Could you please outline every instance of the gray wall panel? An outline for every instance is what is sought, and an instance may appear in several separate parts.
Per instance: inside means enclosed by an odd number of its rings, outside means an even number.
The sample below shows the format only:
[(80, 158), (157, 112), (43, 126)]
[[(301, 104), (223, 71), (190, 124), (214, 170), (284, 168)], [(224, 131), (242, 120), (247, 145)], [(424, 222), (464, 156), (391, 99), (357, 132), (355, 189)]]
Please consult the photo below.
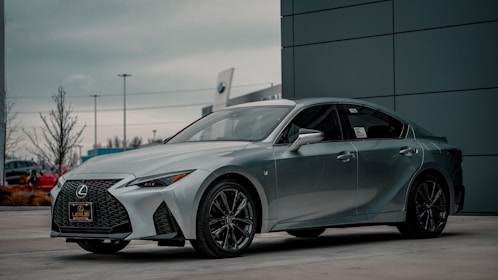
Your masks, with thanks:
[(494, 20), (498, 20), (498, 1), (494, 0), (421, 0), (415, 1), (411, 0), (394, 0), (395, 22), (395, 32), (425, 29), (455, 25), (464, 24)]
[(285, 16), (293, 14), (293, 1), (295, 0), (281, 0), (280, 2), (281, 12), (281, 16)]
[(400, 34), (395, 35), (396, 83), (396, 93), (414, 93), (495, 87), (498, 86), (497, 74), (498, 70), (498, 41), (497, 36), (498, 22), (447, 28)]
[(368, 98), (364, 98), (363, 100), (378, 104), (379, 105), (384, 107), (390, 110), (393, 110), (394, 112), (394, 96), (389, 96), (391, 97), (384, 97)]
[(293, 17), (282, 17), (281, 20), (281, 46), (284, 47), (294, 46), (294, 35)]
[(382, 96), (393, 94), (393, 75), (392, 36), (382, 36), (378, 37), (298, 47), (295, 48), (294, 75), (295, 97), (302, 97), (327, 96), (348, 97), (352, 98)]
[(290, 48), (283, 48), (281, 52), (282, 56), (281, 60), (282, 68), (282, 81), (287, 81), (284, 83), (282, 83), (282, 98), (295, 98), (294, 91), (294, 82), (293, 84), (294, 76), (294, 47)]
[[(337, 8), (346, 7), (360, 4), (364, 4), (374, 2), (379, 2), (374, 0), (310, 0), (293, 0), (294, 4), (294, 13), (298, 14), (299, 13), (304, 13), (321, 10)], [(292, 0), (287, 0), (290, 1)]]
[(469, 91), (461, 92), (400, 96), (396, 96), (396, 111), (436, 134), (447, 137), (450, 143), (457, 146), (462, 149), (464, 155), (473, 155), (498, 154), (498, 145), (495, 144), (498, 137), (498, 129), (496, 129), (496, 123), (498, 120), (498, 111), (496, 107), (498, 103), (498, 89), (491, 90)]
[[(329, 10), (319, 12), (297, 15), (294, 18), (294, 36), (295, 44), (299, 45), (338, 40), (392, 33), (393, 29), (392, 18), (392, 2), (381, 2), (373, 4), (349, 7), (349, 8)], [(356, 24), (361, 21), (364, 24)]]
[(466, 188), (466, 192), (463, 212), (478, 213), (498, 213), (497, 201), (498, 195), (498, 186), (496, 183), (496, 168), (498, 165), (498, 156), (487, 156), (485, 157), (464, 157), (462, 165), (463, 170), (464, 184)]

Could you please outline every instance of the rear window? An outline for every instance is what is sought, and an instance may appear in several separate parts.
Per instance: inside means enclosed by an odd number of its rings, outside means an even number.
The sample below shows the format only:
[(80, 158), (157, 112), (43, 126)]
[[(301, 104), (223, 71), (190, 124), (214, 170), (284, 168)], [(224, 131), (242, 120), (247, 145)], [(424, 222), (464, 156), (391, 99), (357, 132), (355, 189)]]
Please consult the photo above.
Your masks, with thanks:
[(380, 111), (368, 107), (357, 105), (341, 105), (341, 110), (345, 120), (347, 129), (348, 131), (349, 139), (366, 139), (389, 138), (400, 138), (403, 136), (405, 128), (405, 124), (395, 118)]

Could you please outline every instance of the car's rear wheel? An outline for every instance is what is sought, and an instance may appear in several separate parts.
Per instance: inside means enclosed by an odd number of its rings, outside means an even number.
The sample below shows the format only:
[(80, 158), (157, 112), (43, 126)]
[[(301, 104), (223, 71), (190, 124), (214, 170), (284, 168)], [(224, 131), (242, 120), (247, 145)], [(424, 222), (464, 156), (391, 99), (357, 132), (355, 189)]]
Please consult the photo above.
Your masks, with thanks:
[(198, 212), (196, 224), (197, 228), (197, 239), (191, 241), (192, 246), (199, 252), (206, 256), (215, 258), (234, 257), (239, 255), (246, 251), (250, 245), (254, 237), (257, 224), (257, 215), (254, 201), (250, 193), (240, 184), (233, 180), (226, 179), (220, 181), (206, 192), (201, 201)]
[(325, 228), (313, 228), (313, 229), (293, 230), (291, 230), (287, 231), (287, 233), (293, 236), (303, 238), (315, 238), (322, 234), (325, 230)]
[(112, 254), (117, 252), (121, 250), (126, 247), (129, 243), (129, 241), (115, 240), (84, 240), (76, 242), (78, 245), (85, 250), (93, 253), (102, 254)]
[(439, 178), (431, 175), (425, 175), (416, 180), (410, 192), (407, 205), (407, 214), (406, 221), (397, 226), (401, 234), (407, 237), (414, 238), (430, 238), (439, 236), (445, 227), (449, 213), (449, 196), (447, 188)]

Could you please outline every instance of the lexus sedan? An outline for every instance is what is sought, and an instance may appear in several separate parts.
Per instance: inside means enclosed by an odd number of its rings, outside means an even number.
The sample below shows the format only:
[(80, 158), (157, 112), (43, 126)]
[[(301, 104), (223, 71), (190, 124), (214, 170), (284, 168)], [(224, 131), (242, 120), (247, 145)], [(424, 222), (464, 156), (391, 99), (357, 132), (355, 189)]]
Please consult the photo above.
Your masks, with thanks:
[(460, 150), (448, 144), (445, 138), (434, 135), (416, 124), (372, 103), (351, 99), (317, 98), (300, 100), (277, 100), (248, 103), (215, 111), (191, 124), (171, 138), (163, 145), (92, 158), (77, 169), (62, 176), (52, 191), (52, 213), (51, 236), (66, 238), (68, 242), (75, 242), (85, 250), (96, 253), (114, 253), (122, 249), (132, 240), (155, 240), (159, 246), (183, 246), (188, 239), (195, 250), (208, 257), (223, 258), (241, 255), (248, 249), (256, 233), (284, 231), (293, 236), (307, 238), (317, 237), (327, 228), (366, 225), (395, 225), (402, 235), (411, 238), (429, 238), (439, 236), (445, 227), (449, 215), (462, 210), (464, 199)]

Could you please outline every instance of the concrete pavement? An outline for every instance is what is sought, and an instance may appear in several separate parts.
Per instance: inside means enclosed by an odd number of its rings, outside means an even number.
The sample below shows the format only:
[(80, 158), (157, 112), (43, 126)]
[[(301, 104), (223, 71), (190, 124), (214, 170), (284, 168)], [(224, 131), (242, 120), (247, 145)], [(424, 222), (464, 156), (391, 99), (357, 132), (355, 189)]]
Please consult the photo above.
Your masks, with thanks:
[(498, 216), (451, 216), (443, 236), (434, 239), (410, 240), (401, 238), (396, 228), (385, 226), (337, 229), (329, 229), (317, 239), (294, 238), (284, 232), (258, 235), (248, 253), (241, 257), (230, 259), (203, 259), (188, 245), (183, 248), (157, 247), (155, 242), (135, 241), (117, 255), (95, 255), (82, 250), (75, 244), (67, 243), (62, 239), (49, 239), (50, 211), (48, 207), (26, 208), (12, 208), (0, 207), (0, 279), (195, 279), (393, 279), (498, 279)]

